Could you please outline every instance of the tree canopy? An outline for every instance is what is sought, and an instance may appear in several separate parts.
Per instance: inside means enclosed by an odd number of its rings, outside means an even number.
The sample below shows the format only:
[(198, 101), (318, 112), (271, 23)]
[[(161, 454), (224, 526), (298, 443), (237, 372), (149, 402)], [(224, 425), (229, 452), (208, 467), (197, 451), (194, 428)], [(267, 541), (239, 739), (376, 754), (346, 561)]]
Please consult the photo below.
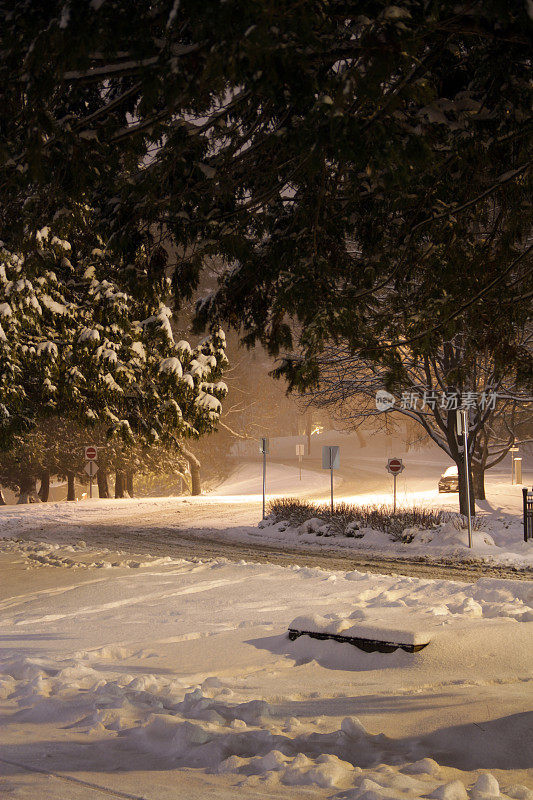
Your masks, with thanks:
[(4, 88), (0, 108), (3, 139), (0, 156), (1, 225), (21, 238), (29, 220), (49, 219), (74, 196), (89, 201), (96, 211), (95, 224), (125, 259), (142, 244), (161, 270), (169, 268), (161, 240), (173, 242), (173, 291), (178, 301), (191, 296), (206, 256), (217, 254), (225, 266), (218, 288), (198, 306), (198, 324), (217, 326), (222, 317), (240, 329), (247, 344), (260, 340), (272, 355), (289, 349), (299, 356), (282, 362), (281, 371), (295, 385), (306, 386), (317, 380), (317, 358), (327, 341), (345, 341), (353, 352), (382, 361), (390, 344), (410, 342), (422, 353), (461, 329), (461, 316), (467, 308), (480, 348), (490, 348), (498, 364), (513, 359), (528, 373), (528, 353), (516, 350), (505, 334), (529, 310), (531, 270), (530, 87), (531, 20), (524, 0), (471, 0), (460, 5), (421, 0), (314, 0), (306, 4), (284, 0), (204, 0), (88, 0), (2, 1), (1, 77)]

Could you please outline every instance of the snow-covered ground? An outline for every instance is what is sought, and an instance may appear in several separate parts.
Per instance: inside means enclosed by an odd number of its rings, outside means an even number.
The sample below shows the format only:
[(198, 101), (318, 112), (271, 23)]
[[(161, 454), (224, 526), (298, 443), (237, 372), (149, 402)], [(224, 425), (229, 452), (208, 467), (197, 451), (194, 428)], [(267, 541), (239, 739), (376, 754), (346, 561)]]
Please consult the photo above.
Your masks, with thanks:
[[(365, 529), (360, 539), (316, 535), (316, 531), (306, 532), (304, 528), (291, 528), (286, 524), (262, 525), (261, 517), (261, 463), (251, 462), (243, 465), (213, 493), (199, 497), (140, 498), (133, 500), (88, 500), (75, 503), (53, 503), (24, 506), (5, 506), (0, 508), (0, 538), (24, 535), (56, 542), (72, 542), (73, 531), (82, 539), (89, 529), (106, 526), (106, 530), (127, 532), (129, 540), (152, 529), (164, 529), (168, 534), (193, 531), (198, 540), (215, 537), (225, 541), (286, 547), (314, 552), (327, 549), (344, 555), (366, 552), (400, 558), (413, 557), (428, 559), (443, 558), (457, 560), (484, 559), (490, 562), (527, 567), (533, 566), (533, 540), (524, 543), (522, 523), (522, 487), (505, 482), (501, 473), (487, 475), (487, 500), (477, 503), (481, 529), (474, 532), (473, 548), (469, 550), (466, 530), (457, 528), (457, 521), (431, 532), (419, 531), (411, 544), (393, 543), (387, 534)], [(423, 460), (416, 473), (407, 479), (403, 472), (398, 487), (398, 507), (420, 507), (457, 511), (457, 494), (438, 494), (435, 477), (443, 467)], [(323, 502), (329, 486), (328, 471), (304, 469), (300, 481), (297, 467), (273, 463), (268, 465), (268, 497), (294, 496)], [(391, 483), (390, 476), (384, 478), (382, 459), (368, 459), (366, 465), (367, 491), (353, 494), (349, 477), (336, 478), (336, 499), (356, 504), (390, 504), (391, 495), (382, 489)]]
[[(288, 494), (303, 495), (316, 495), (322, 493), (327, 482), (327, 475), (320, 471), (302, 470), (302, 477), (300, 481), (298, 470), (293, 467), (282, 464), (267, 464), (266, 479), (268, 498), (281, 497)], [(237, 501), (243, 498), (250, 500), (262, 501), (262, 464), (255, 462), (249, 462), (237, 468), (233, 474), (211, 493), (207, 496), (215, 498), (229, 498)], [(342, 484), (341, 478), (338, 483)]]
[[(474, 584), (258, 564), (157, 559), (88, 548), (73, 535), (70, 545), (4, 540), (0, 556), (3, 579), (0, 588), (0, 796), (20, 800), (75, 800), (103, 796), (168, 800), (172, 798), (335, 798), (339, 800), (375, 800), (431, 798), (438, 800), (533, 800), (531, 733), (533, 590), (532, 582), (483, 579)], [(406, 627), (429, 632), (430, 644), (418, 653), (366, 653), (352, 646), (302, 637), (291, 642), (286, 629), (301, 614), (338, 629), (355, 626), (392, 631)]]
[[(107, 795), (132, 799), (329, 797), (338, 800), (496, 800), (533, 800), (530, 747), (533, 646), (533, 582), (484, 578), (474, 584), (231, 561), (170, 558), (164, 548), (182, 535), (245, 542), (252, 553), (254, 542), (317, 551), (325, 547), (347, 553), (356, 549), (390, 554), (470, 558), (462, 533), (451, 526), (410, 545), (393, 544), (381, 533), (366, 530), (363, 539), (318, 536), (279, 524), (259, 527), (261, 466), (245, 463), (216, 493), (206, 496), (10, 506), (0, 509), (0, 796), (20, 800), (76, 800)], [(522, 542), (520, 511), (521, 489), (505, 483), (501, 475), (489, 480), (488, 500), (480, 508), (494, 545), (477, 536), (473, 556), (525, 564), (532, 546)], [(286, 631), (298, 616), (308, 629), (380, 636), (400, 643), (406, 635), (431, 640), (421, 652), (366, 653), (351, 645), (302, 637), (290, 642)], [(328, 474), (316, 469), (304, 470), (301, 482), (296, 468), (272, 463), (267, 470), (269, 495), (325, 498)], [(400, 488), (400, 503), (455, 509), (457, 495), (438, 495), (428, 464)], [(389, 500), (370, 459), (364, 491), (354, 496), (348, 473), (336, 485), (339, 497), (364, 504)], [(83, 542), (97, 529), (100, 547)]]
[[(125, 499), (88, 499), (76, 502), (56, 502), (27, 505), (8, 505), (0, 507), (0, 536), (12, 536), (22, 532), (38, 530), (55, 526), (59, 528), (89, 525), (94, 523), (125, 524), (133, 525), (137, 523), (178, 525), (180, 521), (179, 515), (191, 511), (189, 523), (194, 527), (200, 527), (205, 523), (214, 529), (228, 527), (229, 520), (235, 525), (252, 525), (261, 519), (262, 486), (261, 467), (256, 462), (242, 466), (214, 492), (197, 497), (186, 496)], [(299, 496), (315, 496), (324, 484), (324, 474), (304, 469), (301, 482), (294, 468), (279, 464), (268, 466), (268, 499), (279, 497), (292, 493)]]

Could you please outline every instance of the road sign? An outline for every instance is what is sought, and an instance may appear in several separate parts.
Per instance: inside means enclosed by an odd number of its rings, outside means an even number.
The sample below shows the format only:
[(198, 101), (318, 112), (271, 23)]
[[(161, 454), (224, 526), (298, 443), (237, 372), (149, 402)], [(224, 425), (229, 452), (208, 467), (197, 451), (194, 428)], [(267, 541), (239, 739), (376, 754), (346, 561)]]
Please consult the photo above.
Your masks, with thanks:
[(386, 469), (390, 474), (396, 475), (402, 472), (405, 467), (403, 464), (402, 459), (396, 458), (389, 458)]
[(339, 469), (340, 465), (340, 446), (323, 446), (322, 451), (322, 469)]
[(393, 497), (393, 513), (396, 514), (396, 499), (397, 493), (396, 480), (398, 475), (402, 472), (405, 467), (401, 458), (389, 458), (386, 469), (389, 473), (393, 475), (394, 480)]
[(98, 470), (98, 466), (93, 462), (95, 461), (88, 461), (85, 465), (84, 469), (87, 474), (88, 474), (90, 478), (94, 477), (97, 474)]
[(88, 461), (93, 461), (97, 459), (97, 447), (95, 446), (89, 446), (85, 447), (85, 460)]

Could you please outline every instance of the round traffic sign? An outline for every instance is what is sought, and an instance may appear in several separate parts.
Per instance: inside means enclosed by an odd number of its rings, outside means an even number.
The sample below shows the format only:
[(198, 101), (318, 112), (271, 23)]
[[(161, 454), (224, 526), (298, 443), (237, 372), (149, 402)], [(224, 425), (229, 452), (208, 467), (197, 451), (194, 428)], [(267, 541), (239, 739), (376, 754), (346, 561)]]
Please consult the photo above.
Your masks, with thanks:
[(85, 448), (85, 459), (91, 461), (96, 459), (97, 457), (97, 448), (93, 446), (89, 446)]
[(396, 458), (392, 458), (388, 460), (387, 469), (391, 474), (397, 474), (401, 472), (404, 468), (403, 464), (402, 459)]

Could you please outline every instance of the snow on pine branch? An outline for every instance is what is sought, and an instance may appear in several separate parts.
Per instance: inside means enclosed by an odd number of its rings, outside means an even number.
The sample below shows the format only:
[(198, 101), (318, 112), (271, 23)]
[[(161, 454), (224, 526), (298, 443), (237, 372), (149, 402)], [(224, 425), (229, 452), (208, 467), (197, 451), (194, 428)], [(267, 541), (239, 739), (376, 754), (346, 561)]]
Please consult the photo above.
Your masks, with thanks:
[[(64, 256), (72, 247), (65, 233), (46, 225), (33, 237), (24, 253), (12, 252), (0, 244), (0, 401), (7, 408), (3, 420), (25, 419), (38, 421), (43, 413), (74, 417), (92, 423), (100, 421), (110, 425), (115, 435), (144, 436), (147, 442), (171, 440), (185, 436), (198, 436), (215, 428), (227, 388), (220, 379), (227, 364), (224, 332), (218, 329), (194, 348), (185, 340), (175, 341), (171, 323), (172, 313), (163, 296), (153, 301), (138, 299), (121, 281), (121, 266), (111, 261), (102, 247), (86, 247), (84, 236), (77, 241), (75, 266)], [(7, 433), (0, 419), (0, 439)], [(78, 236), (76, 228), (70, 235)]]

